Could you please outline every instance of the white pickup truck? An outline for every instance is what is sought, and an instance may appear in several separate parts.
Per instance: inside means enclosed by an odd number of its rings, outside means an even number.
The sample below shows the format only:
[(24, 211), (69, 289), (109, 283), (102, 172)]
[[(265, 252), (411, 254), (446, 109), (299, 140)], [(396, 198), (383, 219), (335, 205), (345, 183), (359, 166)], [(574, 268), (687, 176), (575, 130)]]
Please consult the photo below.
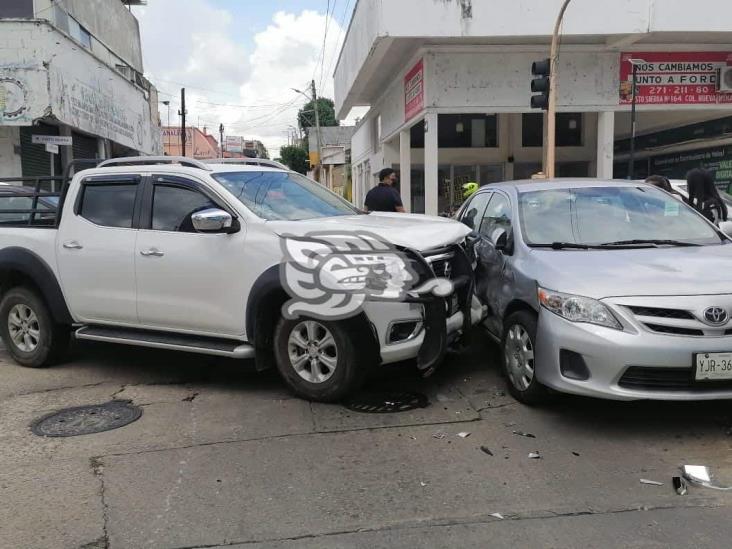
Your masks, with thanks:
[[(255, 358), (259, 370), (275, 365), (294, 393), (311, 400), (336, 401), (357, 388), (369, 366), (417, 358), (418, 367), (428, 371), (440, 361), (450, 343), (466, 333), (484, 314), (473, 295), (472, 271), (464, 243), (469, 229), (456, 221), (419, 215), (364, 213), (315, 182), (293, 172), (268, 167), (206, 164), (189, 159), (167, 157), (114, 159), (75, 174), (58, 199), (30, 190), (39, 203), (28, 209), (2, 209), (2, 198), (10, 195), (0, 189), (0, 332), (10, 354), (21, 365), (42, 368), (61, 358), (72, 334), (81, 339), (196, 352), (235, 358)], [(289, 257), (285, 238), (301, 243), (322, 233), (370, 234), (392, 248), (386, 251), (359, 252), (340, 254), (346, 273), (362, 272), (365, 260), (368, 276), (355, 279), (363, 284), (386, 283), (397, 274), (384, 269), (382, 254), (399, 253), (422, 285), (437, 287), (437, 276), (451, 279), (452, 295), (411, 291), (397, 299), (367, 298), (355, 314), (343, 318), (324, 315), (283, 316), (283, 304), (297, 298), (314, 301), (316, 308), (335, 296), (299, 280), (300, 293), (292, 296), (283, 267), (292, 263), (296, 275), (318, 267)], [(58, 215), (49, 217), (49, 204), (59, 201)]]

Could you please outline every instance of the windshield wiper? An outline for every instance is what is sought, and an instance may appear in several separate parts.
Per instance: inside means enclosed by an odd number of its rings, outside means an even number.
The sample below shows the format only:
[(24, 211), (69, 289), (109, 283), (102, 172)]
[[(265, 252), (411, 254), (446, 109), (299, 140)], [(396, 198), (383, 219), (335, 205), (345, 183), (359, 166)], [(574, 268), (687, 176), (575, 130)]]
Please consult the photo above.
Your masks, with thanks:
[(701, 245), (699, 244), (683, 241), (667, 239), (634, 239), (630, 240), (624, 240), (600, 244), (603, 247), (610, 247), (631, 245), (629, 246), (638, 245), (665, 246), (690, 247), (697, 247)]
[(531, 244), (530, 247), (535, 248), (545, 248), (557, 250), (568, 249), (578, 249), (582, 250), (595, 249), (600, 249), (601, 246), (574, 243), (566, 242), (554, 242), (550, 243)]

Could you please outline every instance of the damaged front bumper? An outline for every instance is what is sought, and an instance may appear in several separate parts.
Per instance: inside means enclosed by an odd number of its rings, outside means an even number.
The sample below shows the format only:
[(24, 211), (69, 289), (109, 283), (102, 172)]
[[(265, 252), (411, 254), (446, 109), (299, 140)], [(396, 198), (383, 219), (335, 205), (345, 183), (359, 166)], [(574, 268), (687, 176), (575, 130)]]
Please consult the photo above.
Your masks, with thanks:
[(408, 251), (416, 271), (420, 274), (419, 287), (431, 280), (446, 278), (452, 283), (453, 291), (450, 295), (444, 296), (430, 294), (411, 294), (402, 302), (369, 301), (365, 304), (364, 311), (374, 326), (380, 349), (381, 363), (386, 364), (416, 358), (419, 370), (428, 370), (436, 366), (443, 358), (449, 346), (459, 339), (465, 341), (469, 335), (471, 327), (483, 319), (485, 310), (474, 296), (474, 281), (472, 263), (468, 254), (461, 246), (455, 245), (421, 254)]

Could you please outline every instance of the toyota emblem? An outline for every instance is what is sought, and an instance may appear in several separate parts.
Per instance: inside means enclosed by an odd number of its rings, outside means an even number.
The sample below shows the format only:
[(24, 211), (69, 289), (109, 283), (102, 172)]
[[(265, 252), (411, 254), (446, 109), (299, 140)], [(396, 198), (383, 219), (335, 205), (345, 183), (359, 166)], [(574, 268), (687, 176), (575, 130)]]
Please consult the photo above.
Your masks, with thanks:
[(728, 313), (724, 308), (715, 306), (707, 308), (704, 312), (704, 317), (707, 322), (712, 325), (719, 326), (725, 324), (728, 320)]

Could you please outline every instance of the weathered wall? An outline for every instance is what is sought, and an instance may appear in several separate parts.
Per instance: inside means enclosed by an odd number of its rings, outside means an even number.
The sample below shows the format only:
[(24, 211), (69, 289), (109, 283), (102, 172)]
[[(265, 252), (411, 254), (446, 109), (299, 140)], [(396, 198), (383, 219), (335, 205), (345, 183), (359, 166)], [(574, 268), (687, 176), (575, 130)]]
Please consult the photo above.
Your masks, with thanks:
[(7, 177), (17, 177), (22, 171), (20, 155), (15, 152), (20, 143), (19, 127), (0, 126), (0, 178)]
[[(461, 53), (435, 53), (427, 55), (426, 78), (428, 105), (446, 107), (467, 107), (476, 106), (510, 110), (529, 111), (531, 93), (529, 87), (531, 63), (543, 54), (487, 50)], [(618, 109), (619, 71), (619, 56), (617, 52), (602, 53), (598, 52), (576, 53), (564, 51), (559, 62), (559, 74), (560, 78), (558, 107), (571, 106), (573, 110)]]
[(47, 23), (2, 21), (0, 25), (0, 84), (5, 90), (4, 96), (12, 98), (15, 114), (8, 117), (8, 106), (0, 120), (3, 125), (27, 126), (37, 119), (52, 115), (63, 123), (100, 137), (108, 138), (120, 144), (146, 153), (155, 154), (162, 152), (156, 104), (151, 106), (149, 94), (131, 83)]
[[(140, 72), (144, 72), (143, 67), (139, 26), (138, 21), (119, 0), (64, 0), (61, 6), (65, 10), (87, 29), (92, 35), (108, 47), (118, 56)], [(52, 0), (36, 0), (36, 13), (38, 17), (53, 21), (53, 9), (50, 9)]]

